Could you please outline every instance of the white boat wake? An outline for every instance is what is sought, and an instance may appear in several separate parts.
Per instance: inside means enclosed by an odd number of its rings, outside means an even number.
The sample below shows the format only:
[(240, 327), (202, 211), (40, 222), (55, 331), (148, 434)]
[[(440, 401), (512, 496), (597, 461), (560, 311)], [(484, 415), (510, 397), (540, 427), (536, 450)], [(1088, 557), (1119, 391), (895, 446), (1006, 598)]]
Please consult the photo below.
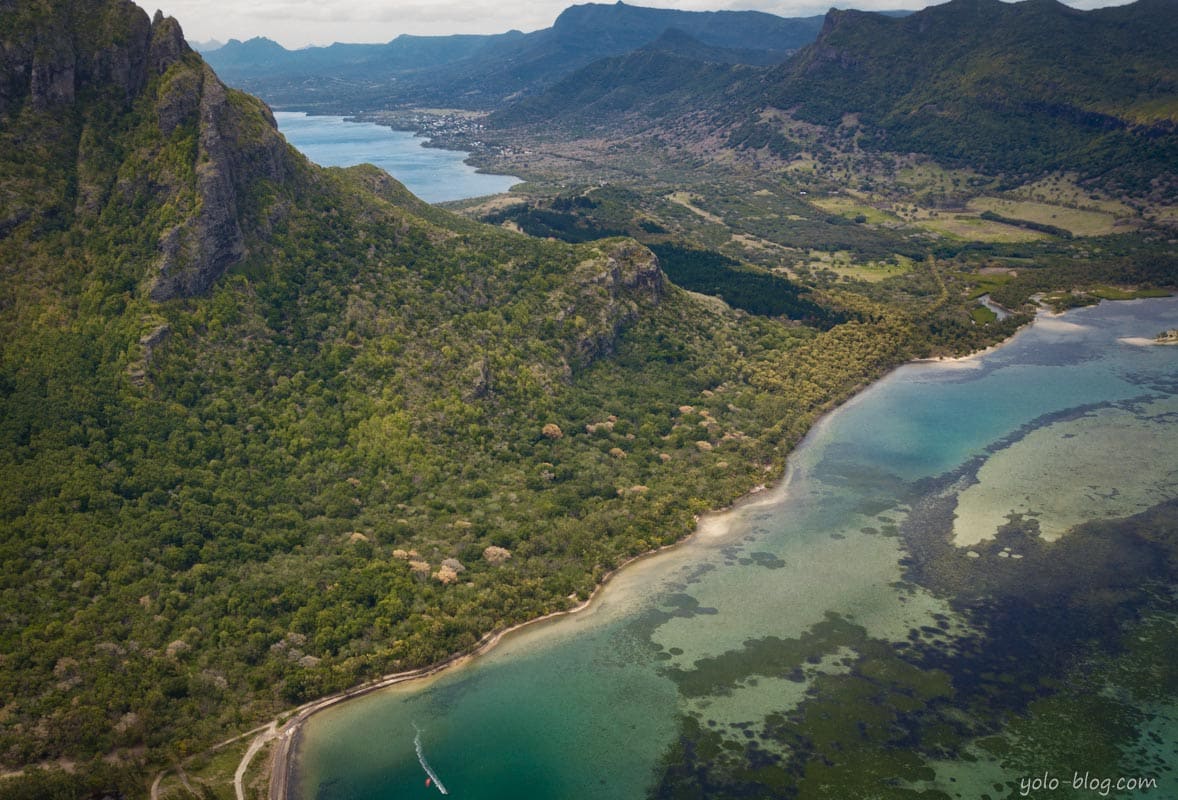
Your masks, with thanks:
[(428, 777), (427, 784), (431, 782), (438, 790), (443, 795), (448, 795), (448, 791), (438, 777), (426, 759), (421, 741), (421, 731), (415, 723), (412, 723), (415, 731), (414, 743), (417, 756), (420, 764)]

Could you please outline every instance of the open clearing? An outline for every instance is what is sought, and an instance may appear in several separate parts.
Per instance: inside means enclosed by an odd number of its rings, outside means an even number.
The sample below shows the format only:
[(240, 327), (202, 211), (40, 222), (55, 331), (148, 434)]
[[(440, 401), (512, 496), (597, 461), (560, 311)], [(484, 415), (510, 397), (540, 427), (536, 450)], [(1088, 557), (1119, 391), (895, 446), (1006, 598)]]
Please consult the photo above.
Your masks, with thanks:
[(895, 256), (897, 263), (879, 262), (856, 263), (851, 253), (847, 251), (830, 252), (817, 250), (811, 250), (808, 255), (808, 261), (802, 262), (812, 270), (817, 271), (827, 270), (850, 280), (859, 280), (871, 283), (881, 281), (887, 278), (904, 274), (911, 270), (912, 261), (902, 256)]
[(720, 225), (726, 225), (725, 221), (713, 214), (700, 208), (694, 204), (699, 198), (686, 191), (679, 191), (668, 195), (666, 199), (688, 209), (701, 218)]
[(810, 199), (811, 204), (823, 210), (852, 220), (857, 216), (862, 215), (867, 223), (881, 224), (901, 222), (898, 217), (866, 204), (858, 202), (850, 197), (838, 196)]
[(942, 213), (937, 216), (919, 220), (915, 223), (920, 227), (930, 231), (962, 240), (995, 243), (1007, 243), (1037, 241), (1047, 238), (1047, 234), (980, 218), (969, 214), (956, 214)]
[(981, 212), (990, 211), (1004, 217), (1057, 227), (1068, 231), (1075, 236), (1099, 236), (1130, 230), (1131, 226), (1127, 224), (1118, 225), (1118, 218), (1111, 213), (1081, 209), (1028, 200), (1010, 200), (992, 197), (979, 197), (970, 201), (967, 206), (972, 211)]

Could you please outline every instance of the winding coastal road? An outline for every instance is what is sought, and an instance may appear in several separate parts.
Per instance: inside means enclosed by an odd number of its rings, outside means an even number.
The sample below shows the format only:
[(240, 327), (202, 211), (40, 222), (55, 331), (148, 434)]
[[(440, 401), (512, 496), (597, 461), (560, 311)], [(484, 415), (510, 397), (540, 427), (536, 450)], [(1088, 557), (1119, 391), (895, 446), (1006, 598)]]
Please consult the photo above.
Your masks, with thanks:
[(674, 543), (662, 546), (626, 560), (604, 576), (587, 599), (568, 609), (554, 612), (487, 634), (470, 650), (428, 667), (387, 675), (373, 681), (306, 704), (297, 708), (292, 716), (279, 726), (279, 720), (246, 734), (258, 733), (240, 763), (235, 778), (237, 791), (236, 800), (245, 800), (243, 778), (254, 755), (271, 739), (279, 739), (272, 757), (268, 800), (288, 800), (289, 781), (293, 767), (292, 752), (297, 749), (298, 738), (303, 725), (310, 716), (331, 706), (404, 682), (430, 676), (480, 655), (494, 647), (506, 636), (522, 628), (546, 621), (579, 613), (591, 607), (613, 578), (626, 567), (676, 548), (707, 530), (709, 520), (722, 516), (734, 507), (755, 499), (766, 487), (762, 484), (754, 487), (735, 504), (696, 516), (696, 527), (690, 535)]

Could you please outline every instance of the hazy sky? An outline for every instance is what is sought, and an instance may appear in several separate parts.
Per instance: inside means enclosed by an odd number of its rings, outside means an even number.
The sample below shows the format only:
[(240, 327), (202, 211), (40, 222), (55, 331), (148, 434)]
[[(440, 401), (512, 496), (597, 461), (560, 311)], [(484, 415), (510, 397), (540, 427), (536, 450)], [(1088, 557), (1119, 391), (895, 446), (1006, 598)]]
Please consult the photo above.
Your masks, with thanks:
[[(530, 31), (550, 26), (558, 14), (576, 0), (249, 0), (155, 0), (164, 13), (178, 18), (189, 40), (199, 41), (266, 36), (289, 48), (344, 42), (385, 43), (400, 34), (499, 33), (514, 29)], [(825, 13), (831, 4), (820, 0), (633, 0), (633, 5), (691, 10), (755, 9), (783, 16), (807, 16)], [(857, 8), (865, 10), (914, 9), (933, 4), (924, 0), (853, 0), (835, 4), (840, 8)], [(1116, 4), (1115, 0), (1068, 0), (1068, 5), (1083, 9)], [(136, 0), (151, 14), (156, 9), (151, 0)]]

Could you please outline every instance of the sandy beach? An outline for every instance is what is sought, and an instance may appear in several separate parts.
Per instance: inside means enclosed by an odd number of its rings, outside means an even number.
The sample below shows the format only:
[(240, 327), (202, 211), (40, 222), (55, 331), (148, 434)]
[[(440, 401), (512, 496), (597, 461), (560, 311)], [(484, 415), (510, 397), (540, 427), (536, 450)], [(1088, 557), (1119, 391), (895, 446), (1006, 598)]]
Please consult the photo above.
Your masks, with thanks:
[[(410, 682), (420, 683), (427, 682), (490, 652), (511, 635), (535, 629), (547, 623), (592, 611), (599, 606), (604, 592), (624, 570), (628, 575), (645, 562), (673, 551), (682, 550), (692, 543), (705, 541), (710, 544), (723, 539), (730, 533), (732, 512), (768, 501), (766, 485), (760, 484), (729, 506), (704, 513), (696, 518), (696, 525), (691, 534), (677, 542), (654, 549), (628, 559), (605, 575), (587, 599), (570, 608), (545, 615), (487, 634), (474, 647), (428, 667), (394, 673), (298, 707), (286, 722), (260, 733), (259, 740), (278, 740), (270, 762), (270, 800), (293, 800), (297, 792), (298, 755), (305, 723), (316, 714), (344, 702)], [(788, 485), (789, 466), (777, 485), (783, 489)]]
[[(784, 473), (770, 490), (760, 484), (732, 505), (700, 515), (692, 533), (680, 541), (642, 554), (626, 561), (606, 574), (587, 599), (569, 609), (555, 612), (487, 634), (473, 648), (429, 667), (395, 673), (301, 707), (272, 735), (279, 740), (271, 761), (270, 800), (288, 800), (296, 789), (294, 778), (298, 771), (299, 748), (304, 724), (315, 714), (343, 702), (409, 682), (427, 681), (489, 652), (511, 635), (525, 630), (534, 631), (542, 624), (591, 611), (600, 605), (604, 593), (624, 570), (628, 574), (653, 557), (684, 549), (693, 543), (715, 544), (731, 532), (734, 511), (777, 500), (789, 490), (791, 476), (796, 468), (793, 454), (821, 430), (835, 411), (855, 402), (865, 386), (817, 419), (789, 456)], [(1003, 342), (966, 356), (918, 359), (895, 367), (899, 369), (910, 364), (929, 364), (946, 369), (978, 369), (984, 356), (1011, 342), (1025, 326)], [(1055, 316), (1044, 310), (1030, 324), (1037, 324)]]

